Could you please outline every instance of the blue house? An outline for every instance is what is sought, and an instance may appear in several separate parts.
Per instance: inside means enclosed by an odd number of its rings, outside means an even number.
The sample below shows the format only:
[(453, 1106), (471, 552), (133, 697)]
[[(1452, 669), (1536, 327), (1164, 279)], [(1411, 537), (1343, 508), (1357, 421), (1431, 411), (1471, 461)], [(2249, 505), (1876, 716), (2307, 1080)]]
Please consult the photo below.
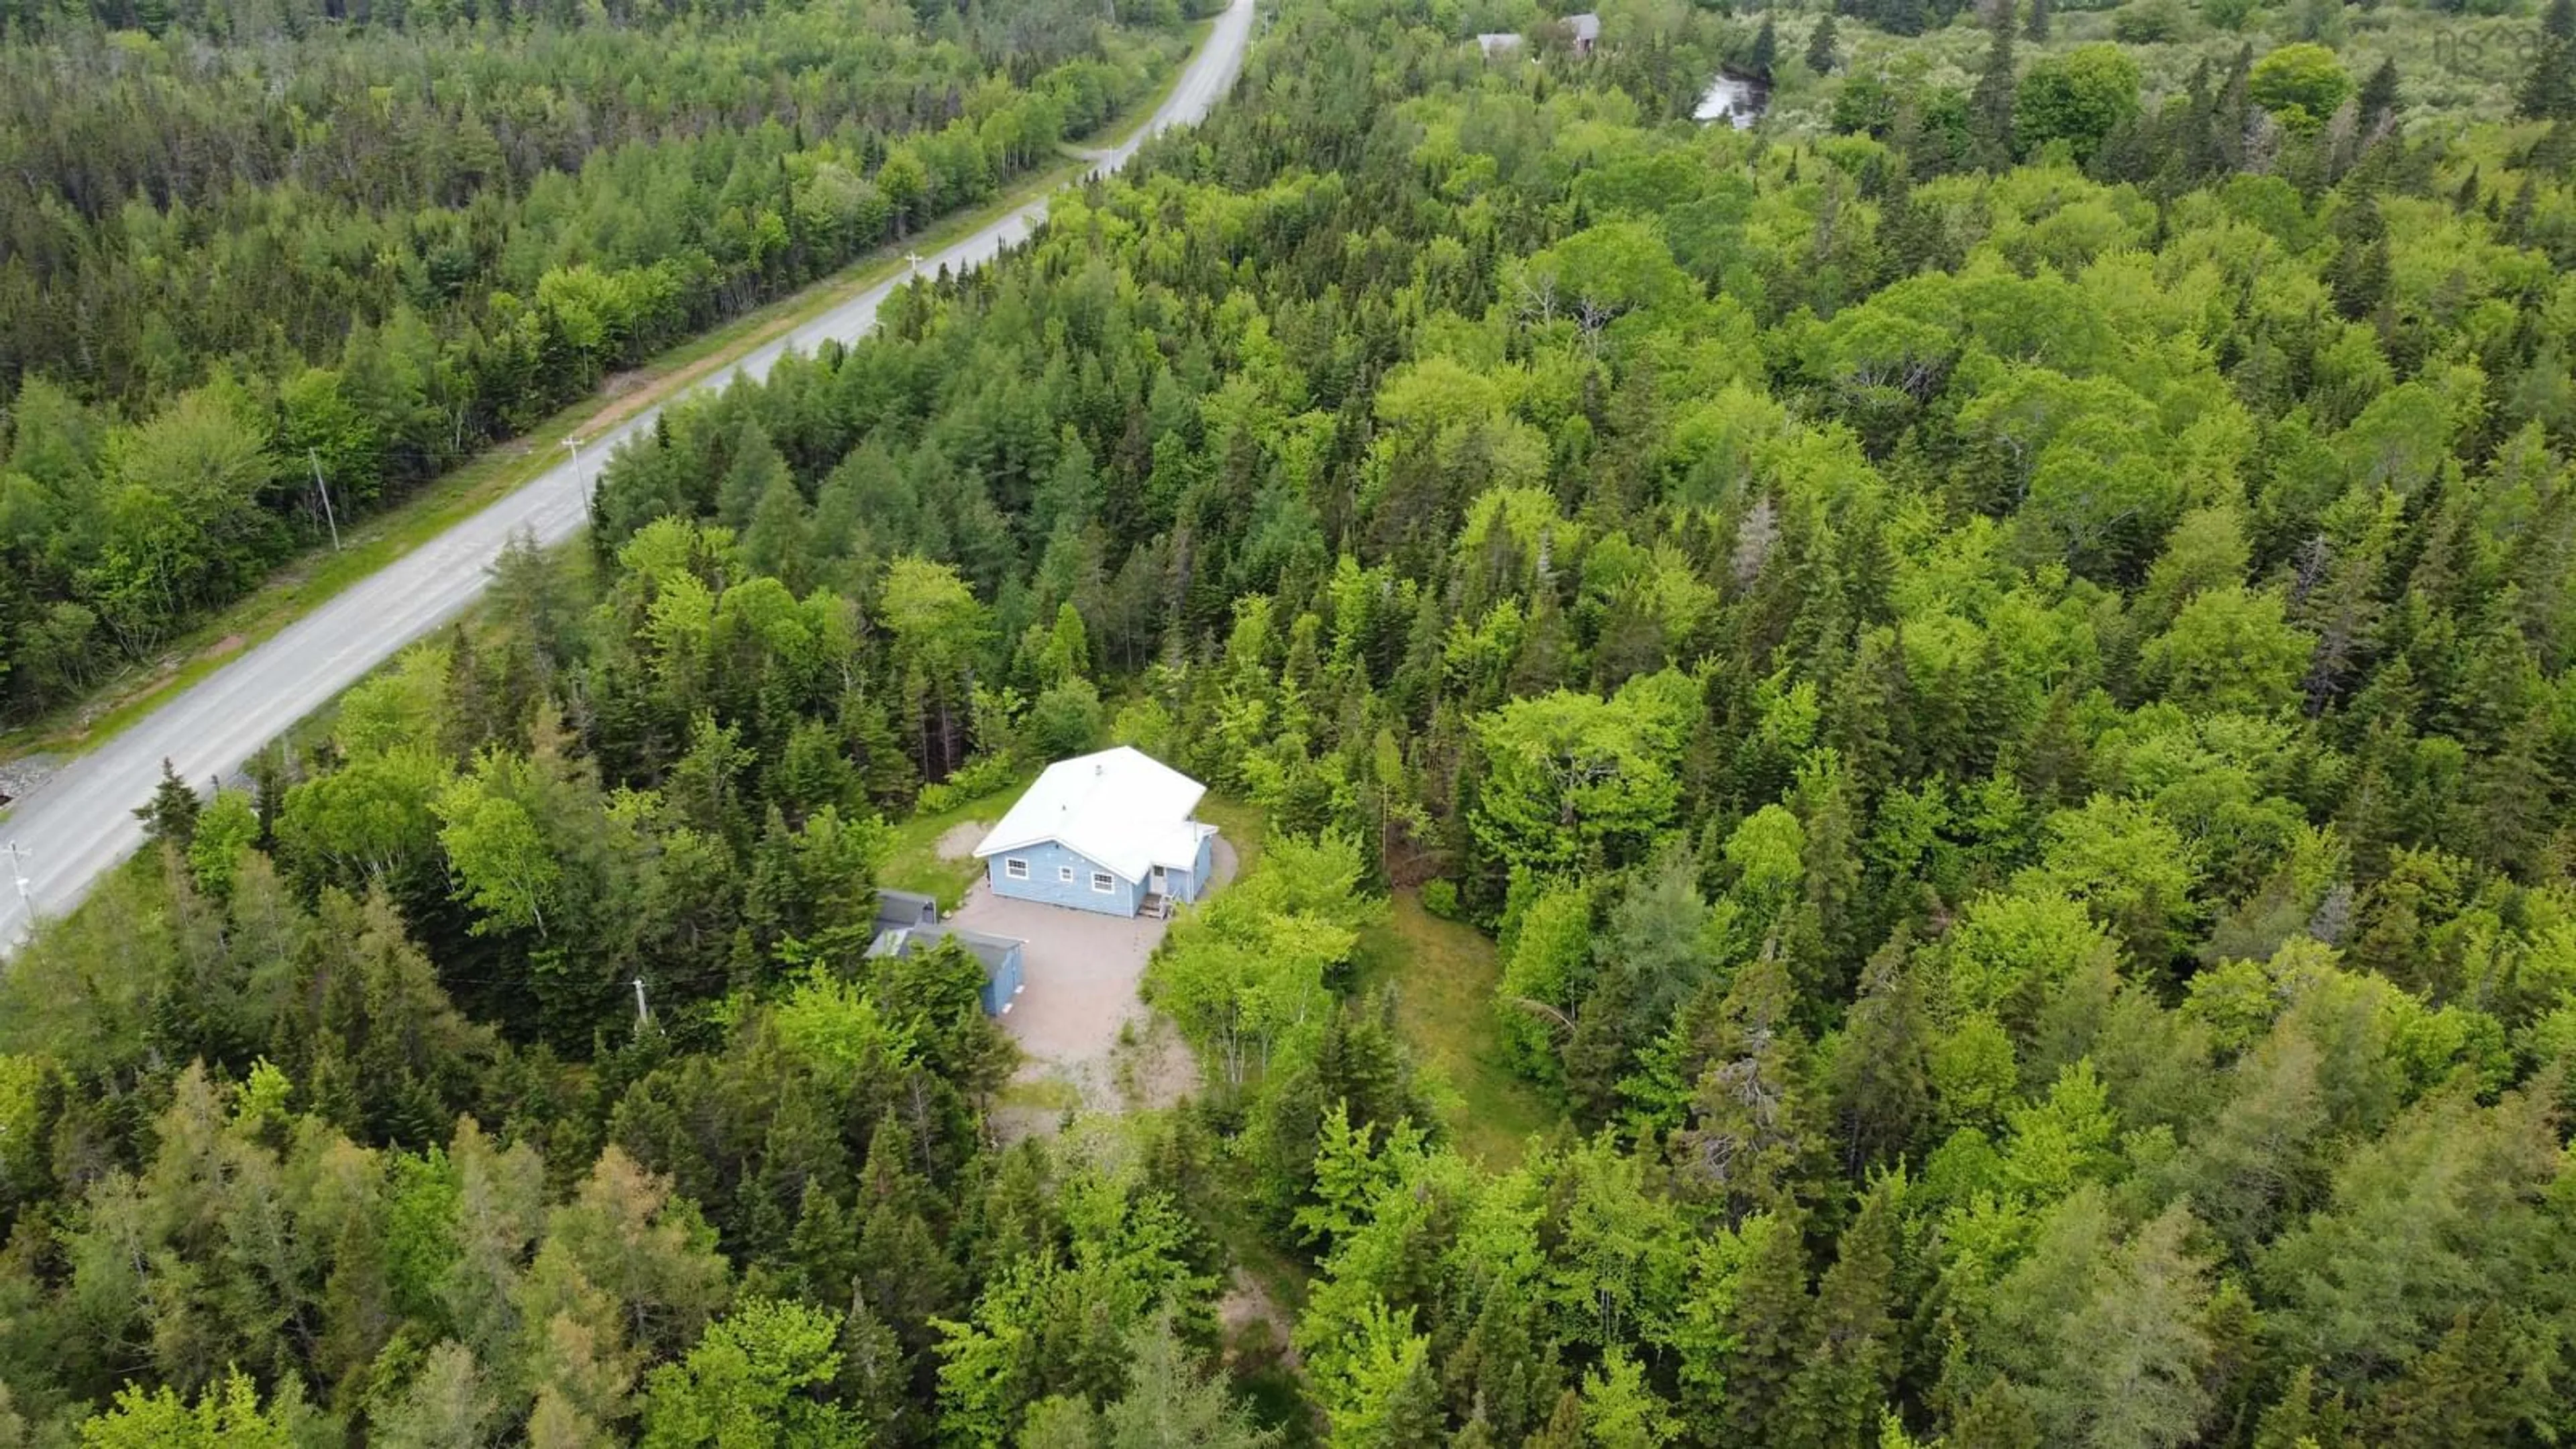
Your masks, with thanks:
[(1197, 900), (1205, 892), (1212, 867), (1215, 828), (1193, 818), (1206, 787), (1132, 748), (1123, 746), (1050, 765), (974, 852), (987, 862), (989, 886), (998, 895), (1115, 915), (1168, 914), (1174, 904)]

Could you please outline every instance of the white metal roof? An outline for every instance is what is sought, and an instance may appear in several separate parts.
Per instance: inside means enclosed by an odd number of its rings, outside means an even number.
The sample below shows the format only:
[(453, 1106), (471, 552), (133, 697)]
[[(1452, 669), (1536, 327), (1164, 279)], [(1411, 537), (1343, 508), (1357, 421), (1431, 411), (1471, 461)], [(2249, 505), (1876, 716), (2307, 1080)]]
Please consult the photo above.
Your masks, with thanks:
[(1190, 818), (1206, 787), (1131, 747), (1124, 746), (1062, 761), (1048, 767), (974, 851), (979, 858), (1054, 840), (1130, 881), (1143, 881), (1154, 866), (1187, 869), (1195, 865), (1198, 842), (1213, 829)]

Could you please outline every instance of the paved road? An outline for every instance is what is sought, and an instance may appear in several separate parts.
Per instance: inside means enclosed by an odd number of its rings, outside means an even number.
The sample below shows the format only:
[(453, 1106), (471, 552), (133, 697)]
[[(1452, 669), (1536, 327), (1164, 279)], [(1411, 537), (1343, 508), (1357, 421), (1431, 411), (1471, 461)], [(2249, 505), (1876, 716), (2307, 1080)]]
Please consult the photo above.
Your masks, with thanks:
[[(39, 912), (60, 912), (76, 902), (96, 879), (141, 844), (141, 827), (130, 811), (150, 796), (165, 757), (194, 783), (237, 768), (267, 743), (403, 647), (460, 614), (485, 585), (487, 565), (522, 530), (549, 544), (571, 537), (585, 522), (582, 480), (569, 460), (367, 579), (173, 699), (99, 749), (75, 760), (0, 820), (0, 848), (13, 840), (23, 849), (25, 887)], [(1232, 0), (1167, 100), (1131, 138), (1102, 156), (1096, 169), (1118, 169), (1155, 132), (1198, 121), (1231, 86), (1251, 36), (1254, 0)], [(720, 387), (737, 376), (763, 377), (785, 352), (865, 335), (899, 278), (873, 288), (746, 356), (737, 366), (692, 390)], [(1043, 197), (921, 260), (924, 269), (974, 267), (1027, 236), (1048, 211)], [(0, 950), (21, 941), (29, 923), (0, 852)], [(580, 465), (586, 473), (620, 441), (650, 426), (656, 407), (591, 441)]]

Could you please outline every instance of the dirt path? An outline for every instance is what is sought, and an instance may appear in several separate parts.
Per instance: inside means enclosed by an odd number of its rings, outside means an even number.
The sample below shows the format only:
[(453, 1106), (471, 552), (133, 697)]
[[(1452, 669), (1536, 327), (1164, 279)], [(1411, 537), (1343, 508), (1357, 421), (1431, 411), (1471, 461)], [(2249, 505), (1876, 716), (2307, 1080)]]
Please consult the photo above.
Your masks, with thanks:
[(975, 849), (992, 828), (988, 822), (966, 821), (951, 827), (937, 839), (936, 848), (939, 858), (948, 861), (961, 861), (971, 858)]
[(1269, 1354), (1291, 1372), (1302, 1372), (1302, 1359), (1291, 1342), (1293, 1319), (1258, 1279), (1238, 1264), (1231, 1271), (1228, 1289), (1217, 1305), (1217, 1317), (1230, 1356)]

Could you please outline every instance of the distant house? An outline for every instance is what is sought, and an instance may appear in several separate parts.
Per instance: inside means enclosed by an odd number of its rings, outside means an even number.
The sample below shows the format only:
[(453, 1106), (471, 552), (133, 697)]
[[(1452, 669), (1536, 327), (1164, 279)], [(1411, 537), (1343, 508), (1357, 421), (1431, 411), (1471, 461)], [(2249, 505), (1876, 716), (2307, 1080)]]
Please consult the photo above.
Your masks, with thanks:
[(974, 855), (987, 861), (989, 885), (997, 895), (1122, 916), (1167, 913), (1172, 904), (1197, 900), (1206, 888), (1212, 866), (1215, 828), (1193, 818), (1206, 787), (1132, 748), (1120, 747), (1059, 762), (1049, 767), (978, 846)]
[(1567, 28), (1573, 53), (1579, 57), (1588, 57), (1594, 52), (1601, 30), (1601, 20), (1597, 13), (1585, 12), (1564, 17), (1562, 22)]
[(1524, 37), (1516, 32), (1479, 33), (1475, 38), (1484, 58), (1488, 61), (1517, 54), (1523, 49)]
[(981, 999), (985, 1014), (998, 1016), (1007, 1012), (1023, 984), (1023, 941), (939, 924), (935, 898), (912, 893), (880, 890), (877, 933), (866, 954), (871, 957), (905, 957), (952, 939), (977, 958), (985, 970)]

